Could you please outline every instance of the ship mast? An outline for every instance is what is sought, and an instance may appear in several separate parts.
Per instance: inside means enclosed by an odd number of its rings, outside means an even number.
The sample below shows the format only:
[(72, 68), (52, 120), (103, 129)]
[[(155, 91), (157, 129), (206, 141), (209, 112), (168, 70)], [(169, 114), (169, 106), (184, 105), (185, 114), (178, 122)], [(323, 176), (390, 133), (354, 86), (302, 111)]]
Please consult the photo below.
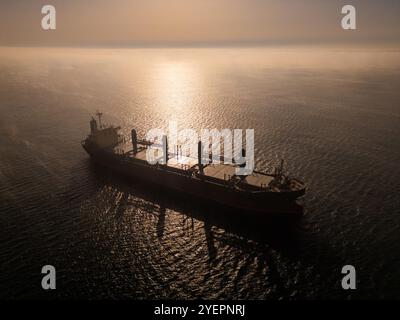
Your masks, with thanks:
[(102, 128), (101, 118), (103, 114), (101, 112), (97, 111), (96, 115), (98, 116), (99, 120), (99, 128)]
[(284, 160), (282, 159), (281, 158), (280, 165), (279, 167), (275, 167), (275, 177), (279, 182), (280, 183), (281, 183), (283, 178), (284, 178)]

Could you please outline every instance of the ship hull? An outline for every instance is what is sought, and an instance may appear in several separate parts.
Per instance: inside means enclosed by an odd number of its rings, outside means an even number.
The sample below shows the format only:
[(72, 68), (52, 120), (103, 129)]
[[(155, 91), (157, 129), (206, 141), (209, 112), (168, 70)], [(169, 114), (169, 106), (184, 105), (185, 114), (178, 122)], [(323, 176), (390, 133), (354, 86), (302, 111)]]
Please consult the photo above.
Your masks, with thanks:
[(83, 145), (84, 148), (94, 162), (118, 174), (150, 185), (159, 186), (170, 189), (180, 195), (188, 194), (197, 198), (228, 207), (239, 211), (272, 216), (277, 215), (301, 216), (302, 212), (301, 207), (296, 204), (296, 199), (304, 195), (305, 190), (301, 190), (294, 192), (279, 193), (275, 192), (263, 192), (255, 193), (245, 192), (222, 185), (208, 183), (200, 179), (196, 179), (190, 178), (187, 174), (172, 172), (157, 166), (152, 166), (143, 161), (129, 161), (122, 156), (108, 153), (89, 146)]

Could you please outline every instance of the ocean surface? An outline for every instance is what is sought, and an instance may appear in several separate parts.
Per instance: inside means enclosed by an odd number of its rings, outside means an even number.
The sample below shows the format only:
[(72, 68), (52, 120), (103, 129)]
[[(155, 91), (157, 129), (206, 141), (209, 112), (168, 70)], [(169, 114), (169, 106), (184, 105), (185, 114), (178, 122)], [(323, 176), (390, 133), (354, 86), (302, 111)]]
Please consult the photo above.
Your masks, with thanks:
[[(400, 298), (400, 51), (384, 49), (298, 48), (266, 48), (124, 49), (0, 48), (0, 298), (176, 299), (315, 299)], [(138, 181), (128, 181), (93, 166), (80, 144), (89, 132), (89, 119), (98, 110), (104, 112), (104, 122), (121, 125), (126, 136), (134, 126), (142, 138), (150, 128), (167, 128), (169, 120), (177, 121), (179, 128), (255, 129), (256, 166), (263, 170), (285, 159), (288, 172), (306, 182), (309, 189), (303, 202), (305, 216), (299, 221), (278, 227), (273, 227), (250, 216), (238, 218), (226, 210), (209, 207), (185, 197), (168, 194), (156, 187), (145, 187)], [(47, 263), (57, 268), (57, 289), (48, 293), (41, 289), (41, 267)], [(344, 291), (341, 286), (343, 265), (354, 265), (357, 271), (357, 291)]]

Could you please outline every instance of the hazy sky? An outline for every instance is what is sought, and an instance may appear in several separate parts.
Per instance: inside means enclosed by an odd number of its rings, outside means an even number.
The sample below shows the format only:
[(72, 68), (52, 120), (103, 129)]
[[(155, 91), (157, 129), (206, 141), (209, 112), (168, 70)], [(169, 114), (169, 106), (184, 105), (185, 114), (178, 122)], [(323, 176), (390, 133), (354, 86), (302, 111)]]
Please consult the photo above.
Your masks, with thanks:
[[(336, 43), (398, 43), (400, 39), (400, 0), (394, 0), (170, 0), (0, 0), (0, 45), (124, 45), (175, 45), (251, 43), (279, 44)], [(341, 7), (346, 4), (353, 4), (357, 10), (358, 31), (345, 31), (341, 29)], [(41, 7), (46, 4), (53, 4), (57, 10), (57, 31), (42, 31), (41, 26)]]

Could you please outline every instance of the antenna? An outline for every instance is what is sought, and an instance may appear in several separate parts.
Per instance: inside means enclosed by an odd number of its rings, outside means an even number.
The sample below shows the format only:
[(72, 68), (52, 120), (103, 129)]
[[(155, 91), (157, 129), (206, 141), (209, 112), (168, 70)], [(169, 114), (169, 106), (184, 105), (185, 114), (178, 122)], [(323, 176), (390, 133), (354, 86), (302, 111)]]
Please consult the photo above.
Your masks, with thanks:
[(99, 120), (99, 127), (102, 128), (101, 118), (103, 114), (104, 113), (102, 113), (98, 111), (97, 111), (96, 115), (98, 116)]

